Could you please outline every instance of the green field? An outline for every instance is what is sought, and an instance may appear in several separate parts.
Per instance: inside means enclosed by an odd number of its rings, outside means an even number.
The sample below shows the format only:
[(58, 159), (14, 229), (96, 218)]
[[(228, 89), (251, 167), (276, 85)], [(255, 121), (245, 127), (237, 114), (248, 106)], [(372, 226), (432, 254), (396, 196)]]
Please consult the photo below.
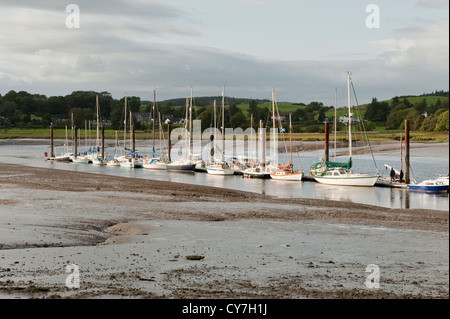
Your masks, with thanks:
[[(46, 139), (50, 140), (50, 129), (9, 129), (9, 130), (0, 130), (0, 139)], [(441, 133), (427, 132), (410, 132), (410, 137), (412, 142), (434, 142), (436, 143), (449, 142), (449, 134), (445, 132)], [(375, 131), (367, 133), (370, 141), (382, 141), (399, 140), (402, 132), (398, 131)], [(323, 133), (293, 133), (293, 139), (299, 141), (323, 141), (325, 137)], [(152, 139), (152, 132), (148, 132), (136, 131), (136, 140), (148, 139)], [(63, 129), (54, 129), (54, 139), (66, 139), (66, 131)], [(105, 139), (115, 139), (116, 130), (105, 130)], [(337, 139), (343, 141), (347, 140), (347, 132), (341, 131), (337, 133)], [(91, 132), (89, 139), (95, 139), (95, 132)], [(80, 131), (80, 139), (84, 141), (84, 132)], [(119, 138), (123, 137), (123, 131), (118, 132)], [(163, 138), (167, 140), (167, 132), (164, 132)], [(279, 136), (280, 140), (283, 139), (281, 133)], [(69, 139), (71, 138), (71, 134), (69, 130)], [(331, 134), (330, 132), (330, 138), (332, 138)]]

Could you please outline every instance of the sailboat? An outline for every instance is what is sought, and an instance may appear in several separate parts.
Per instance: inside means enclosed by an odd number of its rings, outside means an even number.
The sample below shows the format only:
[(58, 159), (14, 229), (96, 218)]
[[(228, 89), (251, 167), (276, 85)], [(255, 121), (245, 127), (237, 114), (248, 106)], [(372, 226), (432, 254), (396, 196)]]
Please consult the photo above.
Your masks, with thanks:
[[(207, 173), (211, 175), (234, 175), (234, 169), (229, 166), (224, 160), (224, 154), (225, 134), (224, 111), (224, 87), (223, 85), (222, 96), (222, 105), (221, 109), (222, 115), (222, 142), (221, 157), (221, 161), (219, 162), (215, 161), (215, 157), (214, 159), (214, 163), (211, 164), (206, 166)], [(214, 124), (215, 122), (215, 116), (216, 118), (215, 109), (215, 102), (217, 101), (214, 101)], [(214, 138), (214, 146), (215, 144), (216, 138), (215, 140)]]
[(292, 130), (291, 113), (290, 116), (290, 162), (284, 165), (278, 165), (278, 170), (270, 174), (271, 178), (276, 180), (293, 181), (301, 181), (303, 177), (304, 173), (303, 171), (295, 171), (293, 168), (293, 163), (292, 156), (293, 152), (292, 143)]
[(115, 143), (114, 156), (108, 156), (107, 160), (106, 161), (106, 165), (111, 167), (115, 167), (120, 166), (120, 162), (119, 161), (116, 157), (116, 154), (118, 146), (118, 141), (117, 130), (115, 133)]
[(126, 146), (127, 139), (126, 138), (127, 130), (126, 126), (127, 120), (126, 121), (127, 111), (127, 96), (125, 96), (124, 117), (124, 148), (125, 154), (116, 159), (120, 162), (120, 167), (127, 168), (143, 168), (143, 162), (137, 151), (135, 151), (134, 142), (134, 129), (132, 125), (132, 114), (131, 110), (129, 115), (130, 127), (130, 149), (127, 149)]
[(100, 152), (100, 142), (99, 131), (100, 127), (99, 114), (99, 107), (98, 96), (96, 96), (96, 110), (97, 114), (96, 123), (96, 143), (95, 152), (94, 150), (91, 154), (90, 162), (91, 161), (93, 165), (105, 165), (105, 161), (102, 157), (102, 155)]
[[(254, 162), (251, 166), (243, 170), (243, 174), (244, 178), (251, 178), (266, 179), (270, 178), (270, 174), (269, 167), (266, 168), (265, 163), (265, 152), (266, 132), (263, 126), (262, 120), (260, 120), (259, 141), (259, 163)], [(254, 119), (251, 117), (251, 121)], [(253, 139), (253, 137), (250, 138)]]
[(314, 166), (315, 170), (312, 172), (316, 181), (323, 184), (347, 186), (374, 186), (380, 175), (359, 173), (354, 173), (352, 167), (352, 136), (351, 127), (352, 121), (351, 104), (350, 85), (351, 81), (350, 74), (347, 72), (348, 100), (348, 120), (349, 142), (349, 158), (348, 162), (328, 162), (322, 161)]
[(186, 158), (179, 159), (174, 162), (170, 163), (166, 165), (168, 171), (185, 172), (189, 173), (193, 173), (197, 164), (191, 161), (191, 128), (192, 106), (192, 89), (191, 87), (190, 99), (186, 101), (186, 121), (185, 119), (186, 137), (187, 147)]
[[(167, 163), (159, 156), (157, 156), (155, 149), (155, 123), (156, 101), (156, 92), (154, 89), (154, 99), (152, 112), (153, 122), (152, 126), (153, 134), (153, 139), (152, 158), (149, 158), (145, 157), (143, 165), (144, 168), (150, 169), (154, 169), (163, 170), (167, 169)], [(158, 115), (159, 129), (160, 134), (161, 132), (161, 122), (159, 117)], [(161, 139), (161, 133), (160, 135), (160, 141)]]

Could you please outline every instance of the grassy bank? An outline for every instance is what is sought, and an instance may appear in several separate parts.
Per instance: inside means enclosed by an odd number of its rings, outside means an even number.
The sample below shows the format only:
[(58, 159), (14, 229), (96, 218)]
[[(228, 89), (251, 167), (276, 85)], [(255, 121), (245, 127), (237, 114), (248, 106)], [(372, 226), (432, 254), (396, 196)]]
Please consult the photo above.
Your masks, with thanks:
[[(49, 129), (9, 129), (9, 130), (0, 130), (0, 139), (50, 139), (50, 133)], [(410, 132), (410, 137), (412, 142), (434, 142), (436, 143), (449, 142), (449, 132), (443, 132), (438, 133), (434, 132)], [(401, 132), (399, 131), (375, 131), (367, 133), (370, 141), (386, 141), (399, 140)], [(293, 138), (298, 141), (323, 141), (325, 137), (323, 133), (294, 133)], [(136, 140), (150, 139), (153, 137), (152, 132), (136, 131)], [(66, 139), (66, 131), (63, 129), (54, 129), (54, 139)], [(115, 139), (116, 135), (116, 131), (112, 130), (105, 130), (105, 139)], [(347, 132), (337, 132), (337, 140), (343, 141), (348, 139)], [(363, 133), (354, 132), (354, 138), (360, 140), (364, 138)], [(118, 131), (118, 137), (121, 141), (123, 138), (123, 131)], [(93, 139), (96, 136), (93, 130), (87, 138)], [(85, 133), (81, 132), (79, 137), (82, 141), (85, 137)], [(334, 140), (334, 134), (330, 132), (330, 140)], [(164, 133), (164, 138), (168, 139), (167, 132)], [(288, 139), (290, 135), (286, 134), (284, 138)], [(69, 139), (71, 138), (71, 134), (69, 130)], [(280, 139), (284, 139), (280, 133)]]

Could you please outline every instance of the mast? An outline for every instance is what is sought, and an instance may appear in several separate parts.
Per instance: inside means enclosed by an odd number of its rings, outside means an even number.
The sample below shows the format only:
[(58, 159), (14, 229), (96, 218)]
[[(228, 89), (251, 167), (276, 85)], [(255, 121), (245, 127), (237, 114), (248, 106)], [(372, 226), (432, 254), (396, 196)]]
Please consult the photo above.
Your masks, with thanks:
[(129, 113), (129, 117), (130, 131), (130, 149), (134, 148), (133, 147), (132, 143), (133, 143), (132, 125), (132, 112), (130, 109)]
[(402, 134), (400, 131), (400, 154), (401, 152), (400, 161), (400, 168), (402, 172), (403, 169), (403, 145)]
[[(272, 114), (273, 130), (273, 134), (275, 134), (276, 125), (275, 122), (275, 91), (273, 87), (272, 92)], [(274, 166), (276, 168), (278, 164), (277, 144), (275, 140), (274, 139), (273, 148)], [(277, 134), (276, 136), (278, 136)]]
[(335, 98), (334, 109), (335, 113), (334, 120), (334, 160), (336, 163), (336, 157), (337, 139), (336, 133), (337, 131), (337, 87), (335, 90)]
[(186, 98), (186, 104), (185, 121), (185, 129), (186, 137), (185, 139), (187, 144), (186, 147), (187, 151), (188, 149), (188, 154), (185, 159), (186, 161), (189, 157), (190, 147), (190, 141), (188, 129), (189, 127), (188, 121), (189, 115), (189, 98)]
[(127, 122), (127, 95), (125, 96), (124, 115), (124, 149), (126, 146), (126, 138)]
[(291, 112), (289, 115), (289, 119), (290, 135), (290, 157), (291, 171), (293, 171), (293, 166), (292, 149), (292, 129), (291, 116)]
[(71, 137), (73, 144), (75, 143), (74, 138), (74, 116), (72, 111), (71, 116)]
[[(348, 71), (347, 75), (348, 95), (348, 120), (349, 138), (349, 154), (350, 160), (352, 157), (352, 141), (351, 124), (352, 120), (351, 105), (350, 86), (350, 74)], [(351, 166), (350, 171), (352, 171), (352, 167)]]
[(85, 120), (85, 143), (86, 153), (87, 155), (88, 145), (88, 138), (87, 131), (88, 133), (87, 128), (87, 120)]
[(191, 86), (190, 95), (189, 113), (189, 154), (188, 152), (189, 158), (189, 163), (191, 160), (191, 147), (192, 129), (192, 115), (193, 97), (193, 90)]
[(256, 162), (254, 161), (253, 157), (254, 153), (253, 146), (253, 126), (252, 128), (253, 120), (253, 114), (251, 114), (251, 125), (250, 136), (251, 134), (250, 139), (250, 145), (251, 155), (251, 159), (253, 163), (252, 164)]
[(215, 131), (216, 133), (216, 100), (214, 100), (213, 109), (214, 115), (213, 113), (214, 130), (214, 134), (213, 149), (214, 153), (213, 154), (212, 163), (215, 164), (216, 160), (215, 160), (216, 142)]
[(153, 119), (153, 128), (152, 126), (153, 134), (153, 154), (155, 151), (155, 112), (156, 96), (156, 92), (157, 91), (153, 90), (154, 95), (153, 112), (152, 110), (153, 116), (152, 115)]
[(96, 105), (97, 119), (96, 138), (96, 148), (98, 151), (99, 143), (100, 145), (99, 140), (99, 109), (98, 94), (96, 97)]
[(222, 96), (222, 144), (221, 161), (223, 164), (224, 160), (224, 156), (225, 138), (225, 130), (224, 123), (225, 125), (224, 118), (224, 95), (225, 85), (223, 85)]

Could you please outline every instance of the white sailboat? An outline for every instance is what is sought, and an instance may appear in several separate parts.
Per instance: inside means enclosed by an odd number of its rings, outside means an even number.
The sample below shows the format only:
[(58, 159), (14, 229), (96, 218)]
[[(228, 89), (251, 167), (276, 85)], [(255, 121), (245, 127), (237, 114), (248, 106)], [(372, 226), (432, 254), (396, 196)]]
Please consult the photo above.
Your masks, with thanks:
[(302, 180), (304, 173), (303, 171), (297, 171), (293, 169), (293, 161), (292, 156), (293, 152), (292, 145), (292, 132), (291, 113), (290, 115), (290, 162), (284, 165), (278, 165), (278, 169), (274, 172), (270, 174), (271, 178), (276, 180), (293, 181), (302, 181)]
[[(259, 142), (259, 163), (256, 163), (256, 159), (247, 169), (243, 170), (243, 176), (246, 178), (254, 178), (263, 179), (270, 178), (270, 168), (265, 166), (265, 151), (266, 133), (265, 129), (261, 120), (260, 119)], [(253, 137), (250, 138), (253, 139)]]
[(186, 119), (185, 123), (186, 131), (186, 135), (187, 148), (186, 157), (175, 161), (166, 165), (168, 171), (182, 172), (193, 173), (197, 164), (191, 161), (191, 128), (192, 106), (192, 87), (189, 101), (186, 101)]
[[(155, 147), (155, 124), (156, 102), (156, 92), (154, 89), (154, 99), (152, 112), (153, 122), (152, 126), (153, 132), (153, 142), (152, 155), (154, 155), (150, 158), (147, 158), (147, 156), (144, 158), (143, 167), (148, 169), (165, 170), (167, 169), (167, 164), (160, 156), (156, 156)], [(160, 134), (161, 132), (161, 123), (160, 118), (158, 115), (159, 129)], [(161, 133), (160, 135), (160, 142), (161, 140)]]
[[(143, 161), (141, 158), (133, 148), (133, 139), (132, 118), (132, 114), (131, 110), (129, 114), (130, 128), (130, 149), (126, 149), (126, 134), (127, 130), (126, 126), (127, 120), (126, 121), (127, 111), (127, 96), (125, 96), (125, 103), (124, 110), (125, 108), (124, 121), (124, 148), (125, 154), (116, 159), (120, 162), (120, 167), (127, 168), (143, 168)], [(129, 153), (125, 152), (129, 150)]]
[(331, 185), (352, 186), (374, 186), (380, 175), (359, 173), (354, 173), (351, 165), (352, 161), (352, 136), (351, 127), (352, 119), (351, 106), (350, 83), (351, 79), (349, 73), (347, 73), (348, 99), (348, 117), (349, 139), (349, 165), (346, 167), (336, 167), (326, 166), (321, 173), (317, 172), (314, 176), (315, 180), (320, 183), (325, 184)]
[(99, 131), (100, 127), (99, 114), (99, 107), (98, 96), (96, 96), (96, 109), (97, 113), (96, 124), (96, 144), (95, 151), (91, 153), (90, 161), (91, 161), (93, 165), (106, 165), (105, 161), (102, 157), (102, 155), (100, 151), (100, 140)]
[[(223, 85), (222, 96), (222, 105), (221, 109), (222, 115), (222, 142), (221, 157), (221, 161), (215, 161), (211, 164), (206, 166), (207, 173), (211, 175), (234, 175), (234, 169), (229, 166), (224, 160), (225, 134), (224, 111), (224, 87)], [(215, 100), (214, 103), (214, 126), (215, 124), (215, 115), (216, 117), (215, 110)], [(214, 137), (214, 145), (215, 147), (215, 142), (216, 140)]]

